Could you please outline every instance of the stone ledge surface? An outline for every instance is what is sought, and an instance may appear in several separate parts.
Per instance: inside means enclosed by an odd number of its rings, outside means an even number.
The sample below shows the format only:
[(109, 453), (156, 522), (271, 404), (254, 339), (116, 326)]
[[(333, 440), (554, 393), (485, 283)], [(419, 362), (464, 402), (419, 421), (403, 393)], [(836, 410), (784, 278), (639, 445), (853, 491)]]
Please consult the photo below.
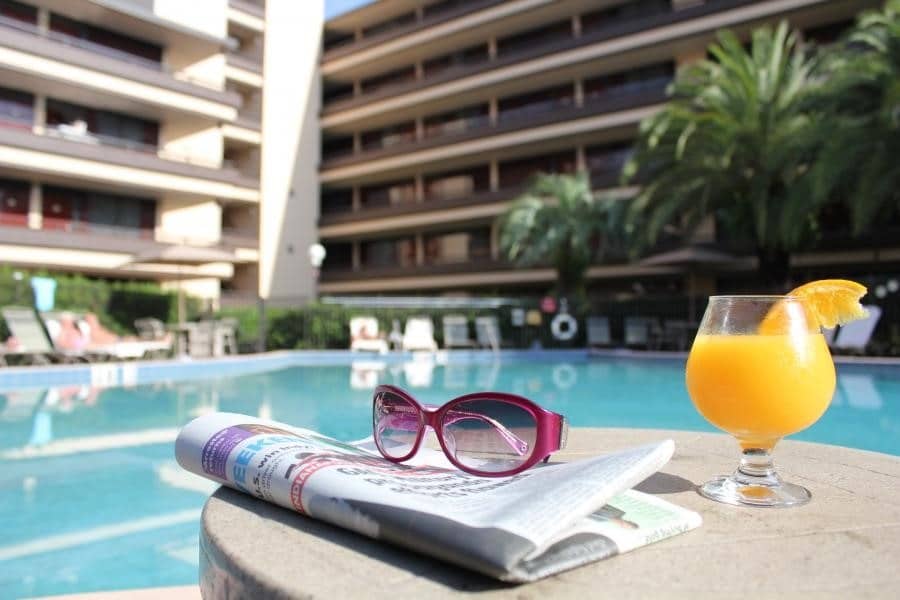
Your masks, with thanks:
[(733, 471), (739, 457), (736, 443), (726, 435), (693, 432), (626, 429), (578, 429), (571, 432), (568, 448), (553, 459), (572, 460), (667, 437), (676, 441), (676, 454), (669, 464), (637, 488), (700, 512), (705, 522), (698, 530), (527, 585), (511, 585), (319, 522), (223, 487), (212, 496), (204, 509), (201, 534), (201, 588), (206, 598), (268, 597), (275, 598), (443, 598), (476, 595), (480, 598), (569, 598), (722, 597), (780, 597), (789, 594), (832, 598), (894, 597), (900, 585), (900, 457), (818, 444), (784, 441), (775, 450), (776, 467), (785, 479), (802, 484), (813, 492), (813, 501), (806, 506), (788, 509), (741, 508), (719, 504), (700, 497), (694, 488), (713, 476)]

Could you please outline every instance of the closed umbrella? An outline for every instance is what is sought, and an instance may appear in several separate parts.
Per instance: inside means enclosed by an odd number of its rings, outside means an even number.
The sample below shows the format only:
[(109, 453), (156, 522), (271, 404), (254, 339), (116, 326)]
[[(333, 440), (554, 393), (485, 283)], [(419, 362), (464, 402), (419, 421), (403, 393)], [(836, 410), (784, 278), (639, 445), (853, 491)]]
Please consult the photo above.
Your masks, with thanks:
[(181, 283), (183, 267), (199, 266), (207, 264), (224, 262), (231, 263), (237, 262), (234, 253), (216, 248), (191, 246), (178, 244), (156, 247), (137, 253), (122, 266), (145, 264), (162, 264), (173, 265), (177, 267), (178, 293), (178, 317), (179, 325), (183, 325), (185, 320), (185, 298)]

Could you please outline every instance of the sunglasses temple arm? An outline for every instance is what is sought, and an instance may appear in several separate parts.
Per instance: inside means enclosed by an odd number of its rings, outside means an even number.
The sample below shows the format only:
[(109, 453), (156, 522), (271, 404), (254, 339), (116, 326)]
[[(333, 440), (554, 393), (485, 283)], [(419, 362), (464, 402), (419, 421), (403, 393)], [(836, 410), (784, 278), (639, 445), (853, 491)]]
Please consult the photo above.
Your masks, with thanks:
[(474, 419), (483, 421), (491, 425), (511, 448), (520, 456), (528, 453), (528, 443), (523, 440), (510, 431), (499, 422), (485, 415), (464, 411), (452, 410), (448, 412), (449, 422), (446, 424), (452, 424), (465, 419)]

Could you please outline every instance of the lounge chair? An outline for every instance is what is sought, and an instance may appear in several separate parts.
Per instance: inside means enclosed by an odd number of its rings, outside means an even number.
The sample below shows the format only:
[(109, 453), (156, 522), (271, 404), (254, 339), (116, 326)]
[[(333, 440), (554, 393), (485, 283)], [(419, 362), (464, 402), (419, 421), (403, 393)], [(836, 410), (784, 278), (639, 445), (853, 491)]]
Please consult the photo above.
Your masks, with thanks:
[(633, 348), (654, 349), (658, 347), (660, 328), (658, 320), (653, 318), (643, 317), (626, 317), (624, 321), (624, 343), (626, 347)]
[(88, 358), (83, 351), (73, 350), (62, 350), (55, 348), (41, 321), (33, 309), (22, 307), (7, 307), (2, 309), (2, 315), (12, 336), (16, 341), (16, 347), (3, 351), (6, 356), (20, 356), (32, 364), (49, 364), (55, 362), (87, 362)]
[(432, 320), (427, 317), (410, 317), (405, 324), (402, 345), (403, 350), (408, 351), (438, 351), (438, 346), (434, 338), (434, 328)]
[(592, 316), (587, 318), (587, 344), (589, 348), (600, 346), (610, 346), (612, 342), (611, 338), (609, 318), (605, 317)]
[(475, 341), (469, 337), (468, 319), (462, 315), (445, 315), (442, 319), (444, 342), (444, 348), (471, 348), (475, 346)]
[(58, 351), (81, 353), (90, 360), (123, 360), (138, 359), (150, 356), (166, 355), (170, 352), (172, 343), (170, 339), (154, 340), (143, 340), (132, 337), (121, 337), (106, 329), (93, 313), (80, 314), (65, 312), (42, 312), (41, 316), (51, 340)]
[(479, 346), (485, 348), (489, 348), (496, 352), (500, 349), (502, 342), (499, 325), (497, 317), (493, 315), (476, 317), (475, 322), (476, 336), (476, 340)]
[(836, 350), (846, 350), (862, 352), (866, 349), (882, 313), (882, 309), (878, 306), (874, 305), (868, 305), (864, 307), (868, 313), (868, 317), (848, 323), (840, 328), (832, 343), (832, 348)]
[(349, 325), (350, 331), (350, 347), (351, 351), (363, 351), (376, 352), (380, 354), (386, 354), (389, 350), (388, 342), (379, 333), (379, 327), (377, 319), (373, 317), (364, 316), (351, 318)]

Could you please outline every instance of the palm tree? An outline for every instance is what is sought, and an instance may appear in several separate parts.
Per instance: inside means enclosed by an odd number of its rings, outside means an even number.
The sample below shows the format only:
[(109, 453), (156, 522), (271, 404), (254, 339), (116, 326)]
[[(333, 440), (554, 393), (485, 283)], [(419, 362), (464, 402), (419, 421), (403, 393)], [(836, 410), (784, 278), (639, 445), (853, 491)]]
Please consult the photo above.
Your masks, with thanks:
[(500, 219), (500, 245), (502, 253), (511, 261), (520, 266), (531, 266), (541, 263), (553, 264), (557, 274), (557, 292), (562, 296), (572, 295), (577, 304), (585, 299), (585, 274), (592, 261), (605, 247), (616, 242), (624, 232), (624, 203), (612, 196), (599, 196), (592, 191), (588, 174), (583, 172), (575, 175), (561, 174), (539, 174), (524, 194), (516, 199)]
[(635, 152), (624, 171), (624, 179), (646, 182), (631, 206), (631, 217), (644, 219), (637, 244), (642, 250), (654, 244), (662, 230), (688, 234), (705, 219), (713, 216), (731, 237), (753, 242), (762, 276), (772, 287), (783, 286), (788, 278), (790, 253), (811, 239), (820, 202), (809, 193), (808, 164), (815, 151), (820, 118), (807, 109), (805, 97), (814, 82), (814, 68), (818, 59), (806, 53), (784, 22), (774, 30), (764, 27), (753, 32), (751, 47), (748, 52), (731, 32), (722, 32), (709, 50), (715, 60), (703, 60), (680, 71), (669, 91), (672, 99), (663, 110), (642, 122)]
[(820, 200), (841, 199), (848, 205), (855, 234), (863, 233), (880, 216), (888, 217), (900, 208), (900, 169), (897, 164), (900, 153), (900, 0), (889, 0), (882, 12), (864, 13), (843, 44), (827, 55), (824, 70), (827, 80), (821, 91), (821, 96), (833, 122), (813, 171), (814, 193)]

